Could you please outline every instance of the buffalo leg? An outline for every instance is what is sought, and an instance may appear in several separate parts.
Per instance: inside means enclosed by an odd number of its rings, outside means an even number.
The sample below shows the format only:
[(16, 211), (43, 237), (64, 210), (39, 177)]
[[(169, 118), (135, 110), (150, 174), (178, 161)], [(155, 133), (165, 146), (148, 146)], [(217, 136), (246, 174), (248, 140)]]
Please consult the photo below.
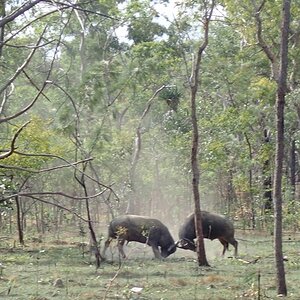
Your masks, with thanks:
[(234, 249), (235, 249), (234, 254), (235, 258), (238, 254), (238, 242), (233, 238), (227, 241), (232, 245), (233, 245)]
[(102, 254), (103, 258), (105, 258), (105, 253), (110, 244), (112, 239), (110, 238), (108, 238), (105, 243), (104, 248)]
[(162, 257), (159, 251), (157, 246), (153, 245), (152, 244), (152, 249), (155, 256), (155, 258), (159, 259), (163, 258)]
[(224, 256), (225, 253), (228, 248), (228, 242), (226, 240), (219, 238), (219, 240), (223, 246), (222, 256)]
[(123, 258), (126, 258), (126, 256), (123, 249), (123, 244), (124, 246), (125, 240), (123, 239), (118, 239), (118, 248), (119, 252)]

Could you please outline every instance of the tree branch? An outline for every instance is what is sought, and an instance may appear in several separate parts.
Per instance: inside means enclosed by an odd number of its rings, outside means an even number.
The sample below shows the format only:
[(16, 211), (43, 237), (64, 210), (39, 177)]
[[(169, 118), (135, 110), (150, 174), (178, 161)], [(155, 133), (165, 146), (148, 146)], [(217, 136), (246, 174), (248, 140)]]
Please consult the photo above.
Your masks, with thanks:
[[(89, 162), (93, 160), (93, 158), (87, 158), (83, 160), (75, 162), (72, 163), (62, 157), (61, 157), (57, 155), (44, 153), (36, 154), (31, 154), (15, 151), (14, 153), (19, 155), (37, 157), (43, 157), (56, 158), (61, 160), (67, 163), (68, 164), (63, 167), (67, 167), (70, 166), (77, 170), (78, 172), (83, 173), (76, 165), (80, 163), (82, 163)], [(13, 169), (29, 172), (36, 173), (40, 173), (40, 171), (38, 170), (31, 170), (26, 168), (11, 166), (4, 165), (0, 165), (0, 168)], [(97, 180), (96, 180), (87, 174), (85, 174), (86, 177), (92, 181), (105, 188), (109, 190), (118, 198), (114, 191), (113, 191), (111, 187), (114, 184), (109, 185), (109, 186), (102, 183)], [(48, 168), (47, 171), (51, 171)], [(54, 167), (53, 170), (55, 169)]]
[[(43, 92), (46, 86), (50, 81), (49, 80), (54, 64), (55, 59), (61, 40), (64, 30), (69, 22), (70, 21), (70, 17), (64, 25), (64, 29), (60, 32), (60, 35), (55, 48), (52, 60), (50, 64), (49, 70), (47, 74), (46, 78), (41, 88), (35, 97), (29, 105), (28, 105), (20, 111), (16, 113), (15, 114), (5, 118), (0, 118), (0, 124), (2, 123), (18, 117), (23, 114), (31, 108), (35, 103)], [(23, 64), (16, 72), (13, 77), (9, 80), (9, 84), (7, 84), (0, 90), (0, 94), (6, 89), (8, 85), (12, 83), (14, 81), (21, 71), (23, 71), (26, 66), (29, 62), (30, 60), (37, 48), (34, 48), (26, 60)], [(37, 45), (39, 44), (46, 30), (47, 26), (46, 25), (37, 43)]]
[(38, 174), (47, 172), (60, 169), (74, 166), (81, 163), (84, 163), (93, 159), (94, 158), (88, 158), (86, 159), (72, 163), (67, 164), (45, 169), (37, 170), (20, 167), (16, 166), (4, 165), (0, 164), (0, 168), (16, 170), (23, 171), (31, 173)]
[(88, 13), (92, 13), (92, 14), (107, 18), (114, 20), (119, 20), (108, 15), (87, 9), (82, 8), (81, 9), (80, 4), (64, 3), (64, 2), (49, 0), (45, 0), (45, 2), (62, 6), (62, 8), (71, 8), (75, 10), (84, 12)]
[(29, 1), (22, 6), (17, 9), (9, 15), (5, 17), (1, 20), (0, 21), (0, 27), (2, 27), (6, 24), (12, 21), (36, 5), (43, 0), (35, 0), (33, 1)]
[(27, 192), (21, 192), (17, 193), (4, 197), (3, 196), (0, 200), (0, 203), (4, 202), (10, 199), (18, 196), (19, 197), (32, 197), (36, 195), (45, 196), (53, 196), (53, 195), (66, 197), (67, 198), (75, 200), (87, 200), (91, 198), (95, 198), (103, 194), (106, 190), (104, 190), (102, 191), (97, 193), (89, 196), (88, 197), (82, 196), (84, 197), (78, 197), (67, 194), (63, 192), (31, 192), (25, 193)]
[(210, 9), (206, 9), (204, 16), (204, 39), (202, 43), (199, 47), (197, 53), (193, 66), (192, 75), (191, 74), (190, 84), (191, 88), (196, 88), (196, 90), (198, 85), (199, 71), (201, 62), (202, 54), (207, 46), (208, 44), (208, 31), (209, 33), (208, 27), (209, 23), (211, 20), (212, 15), (215, 5), (215, 1), (213, 0), (211, 4), (211, 5)]
[(276, 81), (278, 80), (278, 71), (279, 73), (278, 62), (276, 58), (276, 57), (269, 46), (264, 39), (262, 32), (263, 31), (262, 26), (262, 21), (260, 15), (266, 1), (262, 0), (261, 4), (257, 7), (257, 6), (254, 0), (252, 0), (252, 4), (255, 11), (254, 12), (255, 21), (257, 30), (256, 34), (257, 36), (258, 43), (270, 61), (272, 70), (273, 76)]
[[(133, 191), (135, 190), (134, 185), (136, 169), (140, 154), (141, 148), (141, 134), (142, 136), (141, 129), (143, 121), (150, 109), (153, 102), (153, 101), (159, 92), (163, 90), (167, 86), (163, 85), (161, 87), (157, 89), (153, 95), (148, 101), (145, 109), (143, 112), (138, 125), (136, 129), (136, 137), (134, 143), (134, 151), (132, 156), (131, 167), (129, 171), (129, 175), (131, 188)], [(126, 213), (132, 213), (133, 207), (133, 201), (132, 199), (128, 201), (128, 205), (126, 211)]]
[(37, 201), (57, 207), (68, 212), (69, 212), (74, 215), (80, 219), (85, 222), (88, 222), (88, 220), (84, 218), (77, 213), (73, 211), (72, 210), (65, 207), (56, 203), (51, 202), (37, 197), (32, 196), (28, 196), (28, 197)]
[(15, 145), (15, 143), (18, 137), (21, 132), (30, 122), (31, 121), (28, 121), (22, 125), (17, 131), (14, 135), (11, 142), (11, 146), (9, 151), (5, 153), (0, 155), (0, 159), (4, 159), (8, 157), (13, 154), (16, 148)]
[(45, 27), (37, 42), (35, 47), (34, 48), (30, 53), (26, 59), (21, 66), (17, 69), (15, 73), (8, 81), (0, 90), (0, 94), (2, 94), (5, 89), (13, 82), (22, 71), (28, 64), (33, 56), (38, 47), (38, 46), (42, 40), (43, 37), (46, 31), (47, 27), (46, 25)]

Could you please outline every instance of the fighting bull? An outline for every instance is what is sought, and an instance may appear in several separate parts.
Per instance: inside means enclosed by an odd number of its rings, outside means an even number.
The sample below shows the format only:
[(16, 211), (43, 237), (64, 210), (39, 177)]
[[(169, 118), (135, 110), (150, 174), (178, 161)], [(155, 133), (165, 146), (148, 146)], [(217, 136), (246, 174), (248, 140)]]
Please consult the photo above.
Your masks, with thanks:
[(156, 258), (165, 258), (176, 251), (176, 245), (167, 227), (160, 221), (156, 219), (145, 216), (131, 215), (124, 215), (115, 218), (110, 222), (108, 230), (108, 238), (105, 243), (103, 252), (102, 253), (103, 257), (105, 257), (105, 253), (110, 244), (113, 239), (117, 239), (117, 244), (120, 255), (124, 258), (126, 257), (123, 248), (125, 241), (129, 242), (132, 241), (146, 244), (152, 247), (153, 252)]
[[(223, 256), (228, 248), (229, 244), (233, 245), (235, 250), (234, 255), (237, 256), (238, 248), (238, 243), (234, 237), (234, 227), (232, 222), (223, 216), (205, 211), (201, 211), (202, 229), (203, 233), (203, 237), (211, 240), (218, 239), (223, 246), (223, 250), (222, 254)], [(194, 241), (196, 237), (195, 226), (195, 220), (194, 213), (191, 213), (186, 219), (184, 223), (180, 228), (179, 233), (179, 241), (176, 242), (177, 247), (180, 248), (189, 250), (196, 251), (196, 245)]]

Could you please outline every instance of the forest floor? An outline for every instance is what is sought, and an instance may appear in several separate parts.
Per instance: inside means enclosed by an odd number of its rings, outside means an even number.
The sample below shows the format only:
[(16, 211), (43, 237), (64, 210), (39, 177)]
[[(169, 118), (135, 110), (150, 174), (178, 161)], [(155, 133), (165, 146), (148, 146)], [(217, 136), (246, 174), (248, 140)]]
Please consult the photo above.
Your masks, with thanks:
[[(247, 299), (276, 299), (276, 279), (274, 263), (274, 256), (273, 237), (268, 235), (257, 232), (248, 233), (241, 231), (235, 234), (239, 244), (239, 258), (232, 258), (233, 248), (221, 258), (222, 245), (217, 241), (205, 241), (207, 257), (211, 267), (198, 267), (195, 253), (180, 249), (165, 260), (155, 260), (150, 247), (136, 243), (130, 243), (124, 248), (128, 258), (122, 261), (117, 254), (115, 243), (107, 253), (107, 261), (103, 262), (100, 268), (96, 269), (94, 263), (94, 258), (87, 250), (86, 244), (78, 237), (55, 239), (48, 238), (44, 240), (32, 237), (24, 247), (15, 246), (15, 242), (11, 238), (0, 236), (0, 299), (40, 300), (55, 299), (61, 300), (120, 299), (149, 299), (153, 300), (172, 299), (200, 300)], [(285, 266), (288, 295), (287, 299), (300, 299), (300, 234), (285, 234), (283, 246), (285, 261)]]

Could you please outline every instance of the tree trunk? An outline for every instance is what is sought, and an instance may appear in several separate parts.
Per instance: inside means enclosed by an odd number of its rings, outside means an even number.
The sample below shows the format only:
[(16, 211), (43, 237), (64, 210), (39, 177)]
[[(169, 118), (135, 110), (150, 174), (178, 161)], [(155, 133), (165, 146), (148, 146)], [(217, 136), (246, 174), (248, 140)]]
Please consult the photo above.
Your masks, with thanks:
[(26, 201), (22, 201), (20, 204), (21, 212), (21, 222), (23, 230), (24, 231), (26, 231), (27, 227), (26, 209)]
[[(93, 252), (95, 256), (96, 260), (96, 268), (99, 268), (101, 264), (101, 260), (102, 262), (104, 260), (100, 253), (99, 249), (95, 232), (93, 227), (89, 203), (89, 199), (87, 198), (85, 202), (86, 204), (86, 210), (88, 222), (88, 226), (90, 234), (90, 239), (92, 243), (91, 248), (91, 252)], [(82, 187), (83, 188), (85, 197), (88, 197), (88, 193), (85, 181), (85, 177), (84, 173), (86, 169), (86, 165), (83, 166), (83, 171), (82, 175), (80, 179), (75, 176), (75, 177), (78, 182)]]
[[(270, 160), (269, 159), (265, 160), (262, 173), (263, 173), (263, 188), (264, 194), (263, 192), (264, 206), (265, 212), (268, 211), (270, 211), (273, 207), (272, 188), (272, 179), (270, 173)], [(270, 134), (268, 130), (266, 128), (264, 131), (264, 142), (267, 146), (268, 143), (270, 143)]]
[(45, 231), (46, 227), (45, 229), (46, 226), (44, 218), (44, 204), (42, 203), (40, 203), (40, 217), (41, 223), (40, 221), (41, 227), (41, 231), (44, 236), (46, 229)]
[(40, 223), (38, 209), (37, 203), (34, 203), (35, 214), (35, 218), (37, 233), (40, 233), (41, 229), (40, 231)]
[[(4, 24), (1, 28), (0, 26), (0, 57), (2, 57), (3, 47), (4, 38), (5, 32), (5, 26)], [(6, 13), (5, 9), (6, 7), (6, 0), (0, 0), (0, 16), (2, 20), (5, 17)]]
[(18, 195), (17, 197), (16, 195), (15, 199), (17, 211), (17, 225), (18, 231), (19, 243), (22, 245), (24, 245), (24, 237), (22, 224), (21, 211), (19, 199)]
[[(249, 196), (251, 212), (251, 221), (252, 229), (255, 229), (256, 225), (255, 214), (255, 203), (253, 195), (253, 178), (252, 167), (249, 167), (249, 172), (248, 170), (249, 177), (248, 182)], [(249, 159), (251, 163), (253, 160), (253, 155), (251, 143), (246, 133), (245, 132), (245, 136), (248, 147), (249, 153)]]
[(154, 100), (159, 93), (167, 86), (163, 85), (155, 91), (153, 95), (148, 101), (145, 109), (141, 117), (138, 125), (136, 129), (136, 137), (134, 142), (133, 157), (132, 155), (131, 167), (129, 172), (129, 176), (130, 186), (132, 194), (129, 198), (128, 201), (127, 209), (126, 210), (126, 214), (139, 213), (140, 211), (140, 202), (139, 204), (136, 198), (136, 187), (135, 189), (136, 181), (136, 170), (140, 155), (142, 144), (142, 127), (144, 118), (147, 116), (148, 112), (149, 112)]
[(273, 193), (275, 218), (274, 224), (275, 238), (275, 257), (277, 281), (277, 291), (279, 295), (287, 296), (287, 292), (282, 247), (282, 175), (284, 152), (284, 116), (285, 98), (287, 87), (288, 52), (288, 42), (290, 18), (290, 0), (283, 0), (283, 9), (281, 33), (280, 62), (279, 78), (277, 86), (276, 113), (276, 146), (275, 161), (274, 184), (274, 189)]
[(291, 200), (295, 200), (296, 179), (296, 142), (293, 138), (291, 145), (290, 156), (290, 183), (292, 191), (293, 199)]
[[(104, 260), (100, 253), (98, 245), (96, 236), (92, 223), (90, 211), (89, 204), (89, 199), (86, 199), (86, 208), (88, 220), (88, 228), (89, 226), (90, 235), (92, 243), (92, 252), (94, 252), (96, 260), (96, 267), (99, 268), (101, 264), (101, 260), (102, 262)], [(86, 195), (87, 197), (87, 194)]]
[(203, 237), (202, 224), (201, 214), (200, 195), (199, 191), (200, 175), (198, 163), (198, 151), (199, 139), (198, 126), (196, 106), (196, 98), (199, 82), (199, 77), (202, 55), (204, 51), (208, 44), (208, 38), (209, 22), (211, 18), (214, 6), (214, 1), (212, 1), (211, 8), (206, 8), (204, 19), (204, 39), (203, 43), (199, 47), (194, 64), (192, 74), (190, 81), (191, 95), (191, 110), (192, 132), (193, 135), (192, 140), (191, 158), (192, 176), (192, 185), (194, 198), (195, 224), (196, 233), (197, 241), (197, 248), (198, 266), (209, 266), (206, 256)]
[(196, 103), (195, 103), (197, 88), (192, 88), (191, 103), (191, 108), (193, 131), (193, 137), (191, 155), (191, 162), (193, 178), (192, 179), (192, 185), (194, 197), (195, 210), (195, 224), (197, 240), (197, 250), (198, 262), (199, 266), (209, 266), (206, 256), (204, 244), (201, 213), (200, 198), (199, 188), (200, 176), (198, 164), (198, 146), (199, 142), (198, 125), (196, 113)]

